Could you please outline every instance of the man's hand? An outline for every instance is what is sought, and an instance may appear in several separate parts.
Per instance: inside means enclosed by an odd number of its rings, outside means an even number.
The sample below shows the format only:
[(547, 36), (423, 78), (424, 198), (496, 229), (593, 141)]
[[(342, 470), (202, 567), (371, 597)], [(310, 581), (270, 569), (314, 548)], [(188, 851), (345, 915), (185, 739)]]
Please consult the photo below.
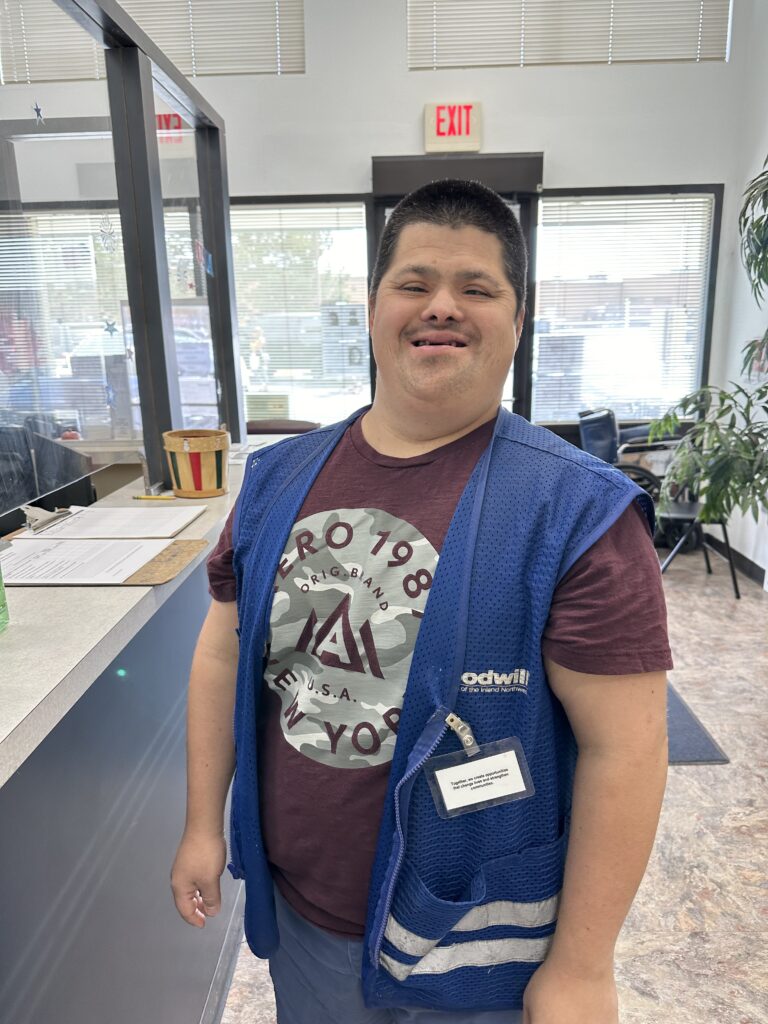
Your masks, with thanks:
[(523, 1003), (523, 1024), (618, 1024), (618, 1001), (613, 970), (608, 968), (604, 973), (588, 977), (574, 975), (550, 961), (545, 961), (532, 977), (525, 991)]
[(221, 904), (219, 879), (226, 865), (226, 845), (223, 833), (224, 812), (227, 792), (233, 775), (235, 756), (232, 724), (238, 660), (237, 609), (235, 602), (224, 603), (214, 600), (203, 625), (193, 659), (190, 678), (187, 727), (187, 811), (185, 828), (172, 870), (171, 881), (176, 907), (184, 920), (196, 927), (204, 927), (205, 919), (218, 913)]
[(221, 908), (220, 879), (226, 864), (226, 842), (222, 835), (189, 835), (185, 833), (180, 844), (171, 873), (171, 882), (176, 908), (186, 922), (196, 927), (204, 927), (206, 917), (215, 916)]

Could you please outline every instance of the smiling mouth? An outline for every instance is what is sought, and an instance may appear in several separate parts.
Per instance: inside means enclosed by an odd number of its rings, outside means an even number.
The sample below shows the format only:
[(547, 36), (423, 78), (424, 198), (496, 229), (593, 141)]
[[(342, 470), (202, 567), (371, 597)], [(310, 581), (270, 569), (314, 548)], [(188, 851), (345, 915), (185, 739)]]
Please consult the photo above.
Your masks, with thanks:
[(466, 343), (454, 340), (436, 341), (417, 340), (411, 343), (415, 347), (441, 347), (464, 348), (466, 347)]

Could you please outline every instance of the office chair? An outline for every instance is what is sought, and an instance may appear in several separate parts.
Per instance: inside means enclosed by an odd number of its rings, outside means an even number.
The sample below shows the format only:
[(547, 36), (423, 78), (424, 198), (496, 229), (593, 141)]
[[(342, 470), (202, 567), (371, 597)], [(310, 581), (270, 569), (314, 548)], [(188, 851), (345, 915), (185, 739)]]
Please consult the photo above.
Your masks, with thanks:
[(685, 550), (690, 538), (696, 537), (704, 555), (707, 574), (712, 574), (709, 550), (728, 562), (733, 587), (736, 599), (740, 599), (740, 595), (732, 552), (730, 545), (725, 521), (721, 520), (718, 524), (722, 529), (726, 554), (724, 555), (709, 543), (706, 535), (701, 528), (699, 517), (701, 509), (700, 502), (693, 500), (687, 501), (677, 500), (664, 511), (656, 510), (660, 529), (664, 532), (666, 524), (682, 532), (661, 566), (662, 575), (680, 551)]
[(623, 439), (613, 411), (609, 409), (579, 413), (579, 430), (581, 446), (583, 450), (612, 465), (624, 473), (650, 495), (655, 504), (659, 497), (661, 486), (660, 478), (645, 468), (630, 462), (621, 461), (619, 457), (619, 446)]
[(24, 416), (24, 426), (29, 434), (38, 434), (50, 438), (55, 438), (59, 436), (61, 432), (61, 426), (55, 417), (48, 413), (35, 413)]
[[(632, 445), (630, 439), (620, 447), (621, 438), (613, 410), (606, 409), (580, 414), (579, 423), (581, 445), (583, 449), (620, 469), (646, 491), (657, 506), (661, 488), (661, 478), (649, 470), (630, 462), (622, 461), (633, 448), (639, 454), (653, 450), (658, 453), (665, 448), (672, 452), (677, 442), (670, 440), (653, 445), (643, 444), (635, 428), (629, 428), (640, 443)], [(722, 556), (718, 550), (709, 544), (699, 522), (700, 503), (694, 500), (684, 500), (681, 493), (672, 505), (663, 510), (656, 508), (657, 530), (655, 539), (672, 549), (661, 565), (662, 575), (681, 551), (693, 550), (700, 545), (704, 555), (707, 573), (712, 574), (709, 550), (728, 561), (735, 596), (739, 600), (740, 594), (725, 522), (719, 523), (723, 533), (726, 555)]]

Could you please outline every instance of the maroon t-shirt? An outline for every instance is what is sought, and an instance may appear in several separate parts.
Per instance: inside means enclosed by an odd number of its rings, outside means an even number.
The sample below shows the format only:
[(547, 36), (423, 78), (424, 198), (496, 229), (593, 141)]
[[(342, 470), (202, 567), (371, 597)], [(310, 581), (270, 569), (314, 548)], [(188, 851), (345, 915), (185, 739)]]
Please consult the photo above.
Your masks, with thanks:
[[(493, 421), (452, 443), (415, 458), (399, 459), (381, 455), (365, 441), (360, 418), (346, 432), (315, 481), (296, 520), (278, 568), (271, 618), (270, 644), (260, 718), (261, 815), (265, 846), (277, 887), (292, 906), (308, 920), (339, 935), (360, 937), (364, 932), (369, 881), (410, 658), (443, 540), (462, 490), (493, 432)], [(634, 502), (565, 576), (556, 590), (543, 640), (543, 654), (575, 671), (615, 675), (667, 670), (671, 665), (660, 571), (645, 517)], [(216, 600), (235, 600), (231, 514), (208, 564), (210, 590)]]

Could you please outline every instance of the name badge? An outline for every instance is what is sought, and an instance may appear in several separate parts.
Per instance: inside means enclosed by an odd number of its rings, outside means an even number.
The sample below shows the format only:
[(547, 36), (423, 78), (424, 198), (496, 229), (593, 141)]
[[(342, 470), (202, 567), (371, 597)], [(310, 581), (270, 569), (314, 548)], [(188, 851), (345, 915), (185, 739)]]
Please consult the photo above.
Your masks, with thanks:
[(535, 791), (520, 740), (512, 737), (483, 745), (477, 745), (468, 726), (454, 715), (454, 721), (448, 723), (462, 740), (464, 750), (429, 759), (424, 768), (437, 811), (441, 817), (448, 818), (532, 796)]

